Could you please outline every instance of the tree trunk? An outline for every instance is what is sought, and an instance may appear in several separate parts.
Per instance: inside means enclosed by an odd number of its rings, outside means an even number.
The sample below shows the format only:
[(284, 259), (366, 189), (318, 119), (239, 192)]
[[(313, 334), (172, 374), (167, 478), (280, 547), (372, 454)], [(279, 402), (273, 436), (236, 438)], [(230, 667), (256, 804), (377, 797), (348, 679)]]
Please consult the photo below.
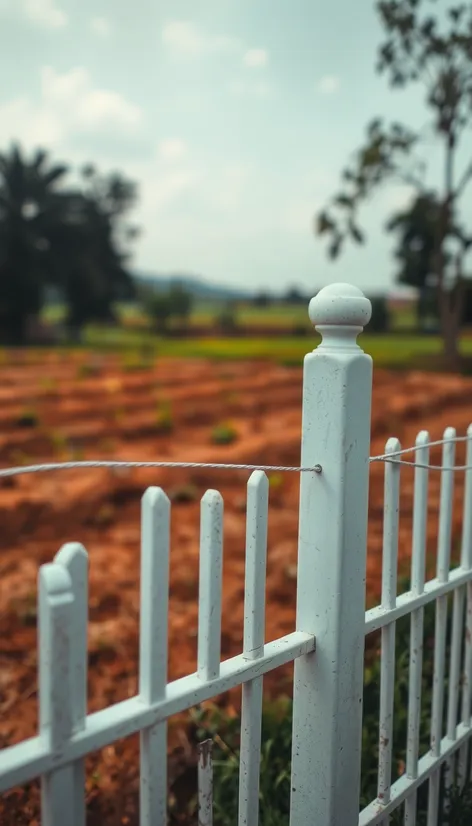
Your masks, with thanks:
[(459, 341), (462, 318), (464, 295), (464, 288), (463, 281), (459, 280), (453, 289), (449, 291), (443, 289), (438, 292), (440, 324), (443, 345), (443, 355), (446, 368), (452, 372), (457, 372), (461, 365), (461, 359), (459, 347)]

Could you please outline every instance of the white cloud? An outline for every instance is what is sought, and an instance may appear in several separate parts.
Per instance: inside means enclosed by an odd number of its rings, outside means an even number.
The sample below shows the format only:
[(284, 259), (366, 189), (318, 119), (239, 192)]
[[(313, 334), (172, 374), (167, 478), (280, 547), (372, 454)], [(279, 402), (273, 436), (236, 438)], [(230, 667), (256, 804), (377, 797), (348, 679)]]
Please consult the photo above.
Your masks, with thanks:
[(13, 140), (19, 140), (27, 146), (45, 144), (51, 147), (63, 146), (67, 141), (68, 137), (83, 134), (93, 135), (114, 132), (118, 129), (128, 133), (137, 131), (141, 120), (141, 112), (139, 108), (114, 91), (94, 87), (89, 73), (84, 67), (77, 67), (63, 74), (57, 73), (52, 67), (43, 67), (40, 74), (41, 79), (39, 100), (24, 96), (17, 98), (0, 105), (0, 145)]
[(217, 35), (209, 34), (192, 22), (174, 20), (166, 23), (162, 30), (161, 36), (163, 44), (173, 53), (182, 57), (200, 57), (212, 53), (221, 53), (232, 51), (238, 47), (238, 41), (225, 35)]
[(264, 49), (259, 48), (255, 49), (251, 49), (245, 52), (243, 56), (243, 63), (246, 67), (251, 68), (263, 68), (267, 66), (268, 60), (268, 52)]
[(340, 85), (340, 81), (338, 77), (333, 75), (326, 75), (321, 78), (317, 85), (317, 88), (320, 93), (324, 95), (329, 95), (333, 94), (338, 90)]
[(93, 33), (98, 36), (105, 38), (109, 36), (111, 32), (111, 24), (107, 17), (103, 17), (98, 16), (94, 17), (90, 21), (90, 28)]
[(264, 99), (272, 97), (274, 92), (273, 87), (265, 81), (252, 82), (248, 82), (240, 80), (236, 80), (229, 84), (229, 90), (231, 94), (237, 97), (244, 97)]
[(158, 150), (159, 157), (166, 163), (173, 163), (182, 159), (187, 154), (187, 147), (184, 141), (177, 138), (163, 140), (159, 145)]
[(88, 131), (101, 131), (105, 128), (134, 128), (139, 124), (141, 117), (141, 111), (137, 106), (127, 101), (123, 96), (116, 92), (93, 87), (89, 73), (84, 67), (78, 67), (63, 75), (58, 74), (50, 67), (44, 67), (41, 72), (41, 78), (42, 98), (45, 106), (51, 107), (64, 115), (76, 129)]
[(245, 66), (249, 69), (262, 69), (268, 64), (269, 60), (269, 54), (266, 49), (249, 49), (243, 56), (243, 62)]
[(53, 0), (20, 0), (20, 10), (27, 19), (36, 24), (45, 28), (52, 29), (57, 29), (64, 28), (68, 22), (68, 18), (64, 10)]

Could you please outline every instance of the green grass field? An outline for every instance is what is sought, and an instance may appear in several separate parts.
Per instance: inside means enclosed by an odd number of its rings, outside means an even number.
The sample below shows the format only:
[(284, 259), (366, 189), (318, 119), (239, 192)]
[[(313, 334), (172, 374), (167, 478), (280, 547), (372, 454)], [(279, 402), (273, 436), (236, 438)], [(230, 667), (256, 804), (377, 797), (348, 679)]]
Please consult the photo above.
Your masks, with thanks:
[[(82, 347), (88, 350), (116, 350), (134, 352), (136, 364), (154, 357), (208, 358), (213, 360), (266, 359), (282, 364), (291, 365), (301, 364), (304, 356), (318, 345), (320, 339), (316, 332), (307, 336), (282, 336), (278, 338), (228, 338), (224, 337), (188, 339), (161, 338), (147, 331), (127, 328), (103, 328), (92, 326), (86, 330)], [(365, 351), (371, 355), (376, 365), (381, 367), (404, 368), (414, 365), (415, 359), (441, 355), (442, 343), (438, 336), (402, 335), (371, 335), (364, 333), (359, 338), (359, 343)], [(465, 337), (462, 341), (461, 352), (466, 356), (472, 356), (472, 337)]]
[[(281, 337), (240, 337), (176, 338), (159, 336), (150, 330), (139, 308), (124, 305), (118, 308), (122, 324), (115, 327), (91, 325), (85, 331), (82, 348), (94, 350), (123, 350), (131, 353), (131, 360), (137, 368), (155, 357), (207, 358), (217, 360), (266, 359), (287, 365), (301, 365), (304, 355), (318, 345), (319, 337), (311, 327), (306, 305), (272, 305), (266, 308), (259, 308), (248, 305), (239, 307), (235, 312), (238, 324), (242, 329), (246, 326), (272, 327), (281, 329)], [(442, 355), (442, 343), (438, 336), (415, 335), (408, 332), (414, 321), (414, 314), (412, 310), (401, 308), (393, 319), (397, 333), (380, 335), (365, 333), (359, 339), (360, 346), (373, 357), (376, 366), (403, 369), (415, 365), (415, 360)], [(188, 326), (207, 326), (211, 329), (219, 313), (224, 309), (222, 305), (197, 303)], [(46, 313), (45, 320), (53, 323), (61, 320), (64, 314), (62, 307), (51, 307)], [(464, 337), (461, 350), (465, 356), (472, 356), (472, 337)], [(289, 335), (297, 327), (306, 330), (306, 335)], [(400, 329), (406, 329), (402, 335)]]

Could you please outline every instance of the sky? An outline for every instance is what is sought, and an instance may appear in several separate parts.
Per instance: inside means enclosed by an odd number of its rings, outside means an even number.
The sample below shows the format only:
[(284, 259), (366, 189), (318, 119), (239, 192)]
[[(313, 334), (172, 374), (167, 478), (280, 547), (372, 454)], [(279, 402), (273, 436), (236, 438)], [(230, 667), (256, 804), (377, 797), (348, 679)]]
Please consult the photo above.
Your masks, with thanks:
[[(377, 114), (421, 127), (426, 120), (420, 90), (393, 93), (374, 71), (377, 44), (382, 37), (373, 2), (361, 0), (188, 0), (0, 0), (0, 152), (16, 139), (29, 151), (39, 146), (49, 149), (54, 160), (64, 160), (76, 167), (91, 161), (103, 172), (119, 170), (139, 183), (140, 200), (132, 219), (142, 230), (132, 263), (137, 270), (158, 273), (189, 273), (236, 287), (280, 291), (293, 284), (309, 292), (334, 281), (348, 281), (368, 291), (383, 291), (394, 283), (394, 263), (390, 253), (392, 241), (382, 229), (391, 210), (404, 206), (411, 194), (404, 186), (387, 187), (363, 213), (368, 244), (351, 249), (334, 264), (327, 260), (325, 246), (313, 233), (313, 216), (338, 187), (339, 174), (353, 150), (362, 142), (365, 124)], [(440, 159), (433, 144), (426, 150), (433, 180), (438, 173)]]

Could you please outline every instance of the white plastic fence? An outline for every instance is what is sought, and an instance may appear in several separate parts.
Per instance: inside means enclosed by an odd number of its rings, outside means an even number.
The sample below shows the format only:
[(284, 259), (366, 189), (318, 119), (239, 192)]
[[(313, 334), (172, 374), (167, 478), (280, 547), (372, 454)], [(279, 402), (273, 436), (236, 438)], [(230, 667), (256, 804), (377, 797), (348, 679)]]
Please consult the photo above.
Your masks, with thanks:
[[(200, 578), (197, 672), (168, 684), (167, 675), (170, 503), (162, 489), (147, 489), (142, 504), (140, 668), (139, 695), (91, 715), (86, 715), (88, 570), (87, 553), (80, 544), (64, 545), (51, 564), (42, 565), (39, 574), (39, 735), (0, 752), (0, 791), (42, 777), (42, 826), (81, 826), (85, 825), (84, 758), (91, 752), (140, 731), (140, 826), (163, 826), (166, 821), (167, 718), (241, 684), (242, 690), (239, 825), (258, 826), (263, 674), (295, 660), (290, 826), (365, 826), (389, 822), (389, 815), (405, 801), (405, 823), (415, 824), (417, 788), (425, 781), (429, 782), (428, 826), (437, 826), (439, 813), (439, 775), (442, 764), (457, 753), (463, 781), (471, 729), (472, 637), (472, 470), (466, 470), (461, 566), (450, 571), (453, 469), (442, 471), (437, 576), (425, 583), (425, 564), (429, 438), (425, 432), (417, 437), (411, 590), (397, 598), (399, 487), (398, 441), (389, 440), (385, 478), (385, 515), (381, 605), (365, 613), (365, 594), (372, 362), (355, 341), (370, 317), (370, 303), (359, 290), (345, 283), (324, 288), (310, 304), (310, 316), (323, 342), (305, 358), (301, 466), (315, 470), (301, 473), (296, 632), (264, 645), (268, 494), (268, 479), (262, 471), (254, 471), (248, 483), (244, 631), (243, 654), (221, 663), (221, 597), (223, 542), (223, 500), (217, 491), (207, 491), (201, 502)], [(365, 634), (382, 629), (378, 797), (359, 814), (363, 675)], [(396, 620), (411, 614), (407, 761), (404, 775), (392, 785), (392, 744)], [(435, 657), (430, 751), (419, 757), (419, 736), (424, 608), (430, 601), (436, 604)], [(200, 823), (209, 826), (212, 820), (209, 744), (202, 744), (199, 775)], [(446, 728), (443, 732), (447, 599), (453, 592), (454, 602)], [(446, 431), (442, 464), (454, 467), (455, 431)], [(467, 465), (472, 465), (472, 429), (468, 430)]]

